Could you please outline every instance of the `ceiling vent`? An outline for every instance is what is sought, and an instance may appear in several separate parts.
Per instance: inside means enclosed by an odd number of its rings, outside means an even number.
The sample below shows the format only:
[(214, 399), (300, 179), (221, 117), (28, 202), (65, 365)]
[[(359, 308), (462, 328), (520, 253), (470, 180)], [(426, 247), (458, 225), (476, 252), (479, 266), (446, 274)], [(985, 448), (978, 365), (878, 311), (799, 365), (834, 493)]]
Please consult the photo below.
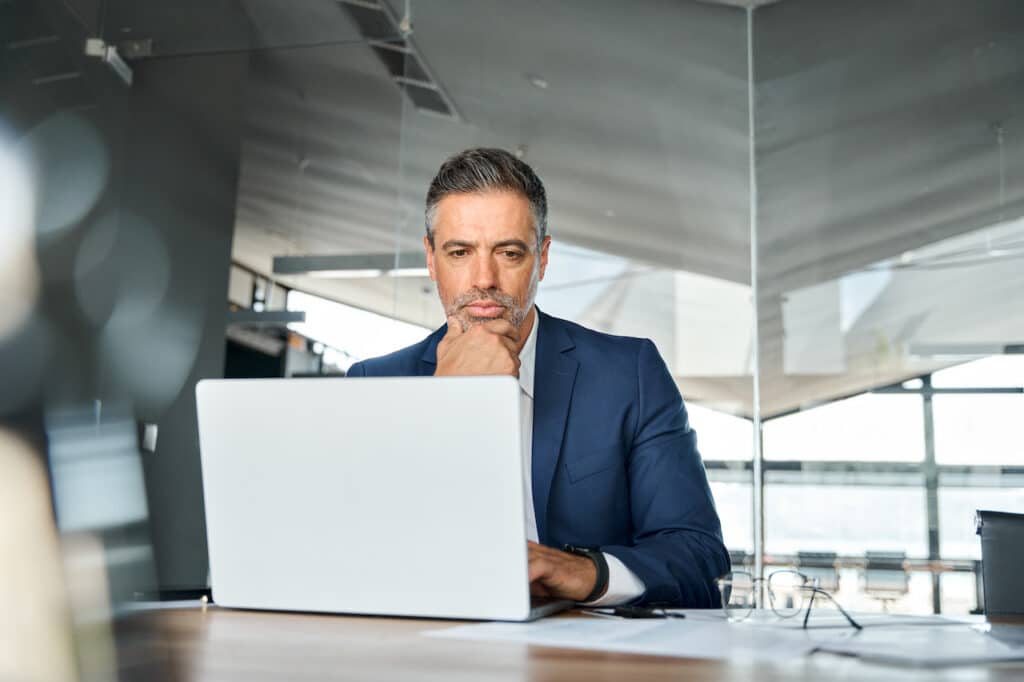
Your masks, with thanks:
[(437, 80), (423, 59), (411, 38), (411, 27), (398, 18), (385, 0), (338, 0), (338, 4), (349, 16), (396, 84), (405, 94), (417, 110), (454, 120), (464, 122), (450, 97)]

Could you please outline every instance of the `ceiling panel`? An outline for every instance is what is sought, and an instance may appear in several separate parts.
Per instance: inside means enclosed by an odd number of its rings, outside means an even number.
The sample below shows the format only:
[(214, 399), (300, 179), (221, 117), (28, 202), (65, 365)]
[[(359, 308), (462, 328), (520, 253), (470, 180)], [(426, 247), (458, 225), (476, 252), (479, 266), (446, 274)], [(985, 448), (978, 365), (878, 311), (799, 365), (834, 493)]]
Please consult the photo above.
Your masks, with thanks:
[[(539, 171), (549, 191), (553, 239), (660, 273), (679, 271), (750, 286), (746, 12), (728, 4), (673, 0), (542, 2), (437, 0), (413, 3), (413, 41), (464, 117), (461, 123), (417, 112), (401, 94), (370, 46), (359, 44), (254, 52), (235, 248), (235, 259), (266, 273), (274, 255), (421, 249), (423, 195), (434, 172), (446, 155), (470, 146), (491, 145), (517, 150)], [(763, 409), (769, 414), (898, 380), (936, 364), (889, 362), (865, 315), (844, 348), (845, 370), (813, 376), (786, 372), (786, 335), (808, 321), (783, 310), (787, 295), (842, 278), (908, 252), (1024, 214), (1024, 4), (1006, 0), (917, 2), (786, 0), (756, 9), (754, 39), (760, 327)], [(669, 306), (652, 298), (676, 296), (672, 278), (626, 273), (596, 289), (583, 280), (575, 307), (614, 332), (652, 335), (669, 358), (681, 332)], [(302, 277), (281, 280), (322, 295), (431, 327), (442, 319), (429, 280), (328, 281)], [(688, 375), (680, 381), (687, 396), (750, 410), (750, 378)], [(914, 307), (911, 290), (892, 290), (904, 306), (884, 319), (887, 333), (912, 339), (922, 305)], [(255, 31), (270, 30), (253, 11)]]

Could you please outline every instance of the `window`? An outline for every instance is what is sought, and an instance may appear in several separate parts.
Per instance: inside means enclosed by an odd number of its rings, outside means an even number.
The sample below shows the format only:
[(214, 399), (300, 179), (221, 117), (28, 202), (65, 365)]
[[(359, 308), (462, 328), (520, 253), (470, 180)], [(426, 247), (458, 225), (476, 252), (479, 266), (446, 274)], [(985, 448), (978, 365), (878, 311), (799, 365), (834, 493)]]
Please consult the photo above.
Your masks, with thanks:
[(986, 394), (940, 395), (933, 397), (936, 457), (938, 464), (1001, 465), (1024, 466), (1024, 394)]
[(927, 557), (927, 531), (925, 493), (923, 488), (903, 486), (817, 485), (786, 483), (770, 483), (765, 485), (765, 509), (766, 549), (768, 553), (794, 554), (800, 551), (833, 551), (840, 555), (859, 556), (870, 550), (887, 551), (905, 551), (909, 557)]
[(923, 426), (923, 411), (920, 397), (913, 395), (864, 394), (764, 422), (764, 455), (766, 460), (879, 461), (920, 462), (924, 455)]
[(965, 363), (935, 372), (932, 378), (932, 385), (938, 388), (982, 387), (1024, 387), (1024, 355), (996, 355)]
[(977, 605), (977, 582), (972, 572), (950, 572), (942, 575), (940, 589), (942, 614), (969, 614)]
[(1024, 513), (1024, 491), (1019, 487), (940, 487), (939, 491), (940, 551), (943, 558), (952, 559), (981, 559), (979, 538), (975, 533), (975, 511), (980, 509)]
[(343, 353), (332, 356), (332, 362), (346, 370), (356, 361), (389, 353), (422, 340), (432, 330), (422, 327), (297, 291), (290, 291), (287, 302), (288, 310), (306, 311), (306, 321), (302, 323), (291, 323), (287, 326), (297, 333), (320, 342)]
[(753, 453), (753, 425), (751, 421), (693, 403), (686, 404), (691, 426), (697, 433), (699, 450), (704, 460), (751, 460)]
[(722, 526), (724, 542), (729, 549), (753, 552), (752, 483), (711, 480), (710, 485)]

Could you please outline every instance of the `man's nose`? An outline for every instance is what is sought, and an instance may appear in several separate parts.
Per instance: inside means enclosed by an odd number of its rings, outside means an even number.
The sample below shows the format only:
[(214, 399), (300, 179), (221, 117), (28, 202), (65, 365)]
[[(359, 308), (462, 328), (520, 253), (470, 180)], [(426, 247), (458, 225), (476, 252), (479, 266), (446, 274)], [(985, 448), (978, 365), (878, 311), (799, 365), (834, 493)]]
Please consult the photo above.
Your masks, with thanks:
[(474, 260), (473, 285), (477, 288), (484, 290), (488, 290), (497, 286), (497, 276), (496, 265), (489, 254), (481, 254)]

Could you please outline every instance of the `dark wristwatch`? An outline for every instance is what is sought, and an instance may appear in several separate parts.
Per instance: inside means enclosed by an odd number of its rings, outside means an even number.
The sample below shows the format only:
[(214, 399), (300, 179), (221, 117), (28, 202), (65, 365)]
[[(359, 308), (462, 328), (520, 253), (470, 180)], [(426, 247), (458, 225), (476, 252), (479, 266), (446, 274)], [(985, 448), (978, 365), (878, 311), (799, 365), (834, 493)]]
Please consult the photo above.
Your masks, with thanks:
[(604, 554), (597, 547), (581, 547), (568, 544), (564, 546), (563, 551), (575, 555), (588, 557), (594, 562), (597, 572), (597, 577), (595, 585), (591, 593), (579, 603), (587, 603), (595, 600), (602, 596), (607, 590), (609, 581), (609, 568)]

